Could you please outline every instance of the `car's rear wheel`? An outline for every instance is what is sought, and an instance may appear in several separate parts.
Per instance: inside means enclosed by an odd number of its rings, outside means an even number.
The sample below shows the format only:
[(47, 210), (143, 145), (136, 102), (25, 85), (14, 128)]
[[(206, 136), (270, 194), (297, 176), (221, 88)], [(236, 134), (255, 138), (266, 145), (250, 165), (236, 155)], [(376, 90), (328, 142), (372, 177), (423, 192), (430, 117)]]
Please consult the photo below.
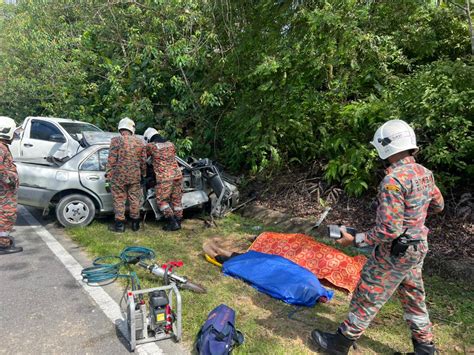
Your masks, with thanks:
[(65, 227), (84, 227), (90, 224), (94, 218), (96, 212), (96, 208), (92, 200), (87, 196), (79, 194), (74, 194), (63, 197), (56, 206), (56, 216), (59, 223)]

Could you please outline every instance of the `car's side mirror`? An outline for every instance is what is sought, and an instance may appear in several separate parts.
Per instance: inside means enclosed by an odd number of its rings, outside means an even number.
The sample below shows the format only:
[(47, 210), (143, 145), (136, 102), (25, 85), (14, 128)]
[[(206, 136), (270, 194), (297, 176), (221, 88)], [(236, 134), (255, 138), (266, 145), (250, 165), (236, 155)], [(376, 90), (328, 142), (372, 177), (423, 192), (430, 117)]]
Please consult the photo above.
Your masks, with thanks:
[(14, 132), (13, 140), (17, 140), (22, 138), (21, 137), (23, 133), (23, 131), (24, 131), (22, 127), (18, 127)]
[(59, 143), (65, 143), (66, 141), (65, 137), (61, 134), (53, 134), (49, 136), (49, 141), (51, 141)]

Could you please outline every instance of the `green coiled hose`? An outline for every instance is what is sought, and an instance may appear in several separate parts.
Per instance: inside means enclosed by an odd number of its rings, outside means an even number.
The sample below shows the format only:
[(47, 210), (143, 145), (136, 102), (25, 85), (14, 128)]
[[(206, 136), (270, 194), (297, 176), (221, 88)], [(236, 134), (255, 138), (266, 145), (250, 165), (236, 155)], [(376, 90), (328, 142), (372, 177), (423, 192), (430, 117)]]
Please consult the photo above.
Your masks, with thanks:
[(154, 259), (156, 255), (152, 249), (140, 246), (133, 246), (124, 248), (118, 257), (117, 255), (98, 257), (93, 261), (93, 265), (82, 270), (81, 275), (84, 281), (88, 284), (102, 285), (114, 282), (119, 278), (130, 278), (132, 282), (132, 290), (139, 288), (139, 280), (135, 272), (131, 271), (127, 273), (121, 273), (120, 270), (122, 267), (139, 262), (137, 261)]

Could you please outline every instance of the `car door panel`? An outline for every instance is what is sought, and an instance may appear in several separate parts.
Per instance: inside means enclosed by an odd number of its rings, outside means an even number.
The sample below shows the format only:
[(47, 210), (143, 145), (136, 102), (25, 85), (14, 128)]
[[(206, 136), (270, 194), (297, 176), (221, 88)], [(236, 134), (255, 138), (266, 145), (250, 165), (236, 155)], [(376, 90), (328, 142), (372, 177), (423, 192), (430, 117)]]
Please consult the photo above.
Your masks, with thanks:
[(54, 134), (61, 135), (66, 139), (62, 131), (52, 123), (32, 119), (28, 124), (27, 130), (20, 144), (20, 153), (23, 158), (45, 158), (53, 155), (58, 158), (62, 158), (67, 155), (68, 147), (67, 139), (65, 143), (50, 141), (49, 136)]
[(79, 167), (79, 174), (81, 185), (85, 188), (89, 190), (98, 197), (102, 201), (101, 212), (109, 212), (113, 211), (112, 197), (110, 193), (105, 190), (105, 168), (108, 155), (108, 148), (102, 148), (96, 150), (83, 160)]

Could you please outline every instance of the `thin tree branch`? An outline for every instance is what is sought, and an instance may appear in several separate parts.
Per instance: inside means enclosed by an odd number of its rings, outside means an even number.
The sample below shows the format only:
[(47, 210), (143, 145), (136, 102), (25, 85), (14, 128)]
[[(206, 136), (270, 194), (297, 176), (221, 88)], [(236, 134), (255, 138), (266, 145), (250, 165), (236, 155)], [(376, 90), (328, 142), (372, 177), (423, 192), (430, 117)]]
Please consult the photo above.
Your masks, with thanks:
[(468, 19), (470, 35), (471, 39), (471, 52), (474, 56), (474, 33), (471, 15), (470, 10), (470, 0), (466, 0), (466, 11)]

